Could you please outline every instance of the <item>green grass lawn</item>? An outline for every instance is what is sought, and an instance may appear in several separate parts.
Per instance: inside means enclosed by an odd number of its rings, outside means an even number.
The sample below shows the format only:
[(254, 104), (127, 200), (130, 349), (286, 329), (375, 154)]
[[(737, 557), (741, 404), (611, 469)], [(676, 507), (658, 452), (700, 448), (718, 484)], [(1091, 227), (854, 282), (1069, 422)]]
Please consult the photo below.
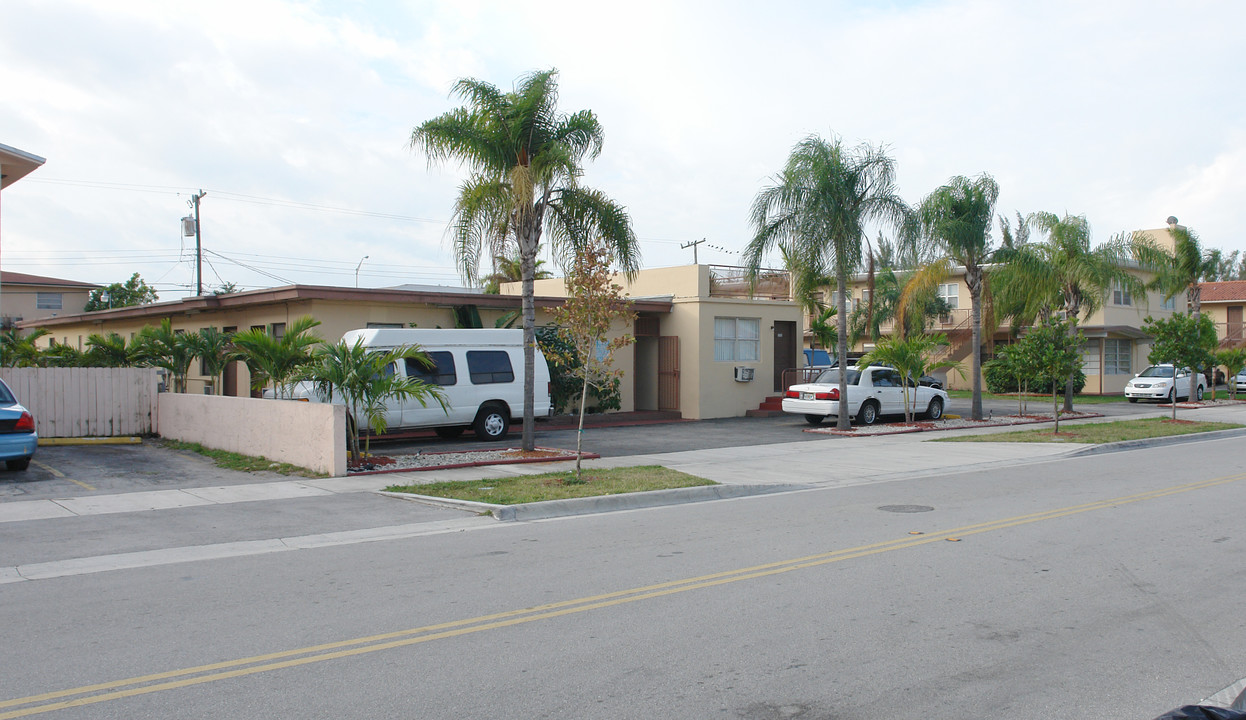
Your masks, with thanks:
[[(1127, 398), (1122, 395), (1095, 395), (1075, 394), (1073, 400), (1074, 405), (1083, 404), (1096, 404), (1119, 403), (1127, 402)], [(1045, 394), (1037, 394), (1029, 393), (1027, 397), (1027, 404), (1045, 403), (1049, 408), (1052, 404), (1052, 396)], [(996, 394), (984, 392), (983, 398), (1006, 401), (1017, 402), (1017, 394)], [(972, 390), (948, 390), (949, 397), (961, 399), (972, 399)], [(1061, 396), (1061, 404), (1064, 396)]]
[(940, 438), (933, 441), (944, 442), (1039, 442), (1082, 443), (1097, 444), (1157, 437), (1189, 434), (1244, 427), (1240, 424), (1232, 423), (1179, 420), (1175, 423), (1165, 418), (1149, 418), (1099, 423), (1062, 424), (1059, 435), (1054, 435), (1052, 429), (1045, 429)]
[(502, 505), (510, 505), (542, 501), (629, 493), (676, 488), (715, 485), (715, 482), (660, 466), (637, 466), (623, 468), (583, 469), (581, 483), (574, 483), (574, 471), (468, 481), (459, 481), (386, 487), (387, 491), (409, 493)]

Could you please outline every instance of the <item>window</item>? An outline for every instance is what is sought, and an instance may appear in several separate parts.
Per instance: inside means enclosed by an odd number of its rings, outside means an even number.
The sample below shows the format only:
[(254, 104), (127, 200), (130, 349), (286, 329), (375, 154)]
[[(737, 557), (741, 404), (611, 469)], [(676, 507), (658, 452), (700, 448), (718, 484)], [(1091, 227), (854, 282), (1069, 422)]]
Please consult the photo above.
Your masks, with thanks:
[(509, 354), (505, 351), (467, 351), (466, 356), (470, 379), (472, 384), (508, 383), (515, 381)]
[(402, 323), (392, 323), (366, 322), (366, 328), (371, 329), (400, 329), (405, 327)]
[(1113, 304), (1117, 305), (1128, 306), (1132, 305), (1131, 298), (1127, 289), (1122, 286), (1119, 282), (1114, 281), (1113, 284), (1112, 294)]
[(62, 293), (46, 292), (36, 292), (36, 309), (45, 309), (58, 310), (62, 309)]
[(455, 366), (452, 354), (447, 351), (432, 351), (427, 353), (436, 367), (429, 368), (413, 358), (405, 358), (407, 376), (421, 381), (431, 385), (452, 386), (456, 384), (457, 380)]
[(1161, 308), (1165, 310), (1176, 311), (1176, 296), (1166, 297), (1161, 300)]
[(283, 338), (286, 327), (286, 323), (272, 323), (270, 333), (273, 338), (279, 341)]
[(1128, 339), (1105, 339), (1104, 344), (1104, 375), (1127, 375), (1131, 374), (1132, 341)]
[(760, 318), (715, 317), (714, 356), (715, 361), (728, 362), (757, 362), (760, 356)]
[(1082, 357), (1082, 370), (1085, 375), (1100, 375), (1100, 346), (1098, 340), (1093, 339), (1087, 341), (1083, 344), (1081, 349)]
[(938, 286), (938, 297), (948, 304), (949, 309), (959, 309), (959, 283), (945, 283)]

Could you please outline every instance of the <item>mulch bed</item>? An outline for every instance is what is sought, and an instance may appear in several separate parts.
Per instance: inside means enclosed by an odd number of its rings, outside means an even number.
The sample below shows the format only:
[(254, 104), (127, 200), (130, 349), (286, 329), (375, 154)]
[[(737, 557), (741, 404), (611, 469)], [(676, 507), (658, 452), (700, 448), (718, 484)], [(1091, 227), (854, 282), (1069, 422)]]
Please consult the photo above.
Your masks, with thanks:
[[(529, 452), (518, 448), (505, 449), (428, 452), (411, 455), (371, 456), (358, 463), (348, 462), (348, 475), (427, 471), (495, 465), (572, 461), (577, 457), (574, 451), (549, 448), (537, 448)], [(581, 459), (598, 459), (601, 455), (586, 452), (581, 454)]]

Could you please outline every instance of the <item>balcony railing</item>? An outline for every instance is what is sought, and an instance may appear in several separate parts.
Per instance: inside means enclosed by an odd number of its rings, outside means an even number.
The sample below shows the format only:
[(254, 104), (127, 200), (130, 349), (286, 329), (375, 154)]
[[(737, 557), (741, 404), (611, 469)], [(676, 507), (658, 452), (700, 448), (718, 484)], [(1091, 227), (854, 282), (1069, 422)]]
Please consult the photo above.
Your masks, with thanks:
[(749, 297), (776, 300), (790, 300), (791, 285), (789, 273), (785, 270), (769, 269), (759, 269), (756, 284), (750, 282), (749, 269), (745, 267), (718, 265), (710, 265), (710, 297)]

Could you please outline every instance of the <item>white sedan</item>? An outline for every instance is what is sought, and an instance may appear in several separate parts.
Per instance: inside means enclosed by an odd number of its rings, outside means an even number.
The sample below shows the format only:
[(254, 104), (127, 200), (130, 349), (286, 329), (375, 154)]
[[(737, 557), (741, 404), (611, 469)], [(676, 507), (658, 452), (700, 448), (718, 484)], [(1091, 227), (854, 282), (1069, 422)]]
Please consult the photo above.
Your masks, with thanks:
[[(850, 417), (865, 425), (875, 424), (882, 415), (902, 415), (904, 411), (904, 396), (903, 381), (899, 372), (889, 367), (847, 368), (847, 396), (845, 405)], [(803, 415), (809, 424), (818, 425), (827, 417), (840, 415), (839, 368), (832, 368), (822, 372), (813, 383), (793, 385), (785, 392), (782, 407), (785, 412)], [(915, 414), (923, 414), (931, 420), (942, 417), (948, 396), (944, 390), (924, 385), (916, 385), (909, 380), (909, 403)]]
[[(1152, 365), (1127, 382), (1124, 393), (1130, 402), (1136, 402), (1141, 399), (1172, 402), (1177, 399), (1188, 399), (1189, 394), (1190, 372), (1188, 368), (1179, 368), (1174, 379), (1173, 365), (1169, 364)], [(1206, 385), (1205, 379), (1200, 372), (1197, 377), (1196, 400), (1203, 400)]]

